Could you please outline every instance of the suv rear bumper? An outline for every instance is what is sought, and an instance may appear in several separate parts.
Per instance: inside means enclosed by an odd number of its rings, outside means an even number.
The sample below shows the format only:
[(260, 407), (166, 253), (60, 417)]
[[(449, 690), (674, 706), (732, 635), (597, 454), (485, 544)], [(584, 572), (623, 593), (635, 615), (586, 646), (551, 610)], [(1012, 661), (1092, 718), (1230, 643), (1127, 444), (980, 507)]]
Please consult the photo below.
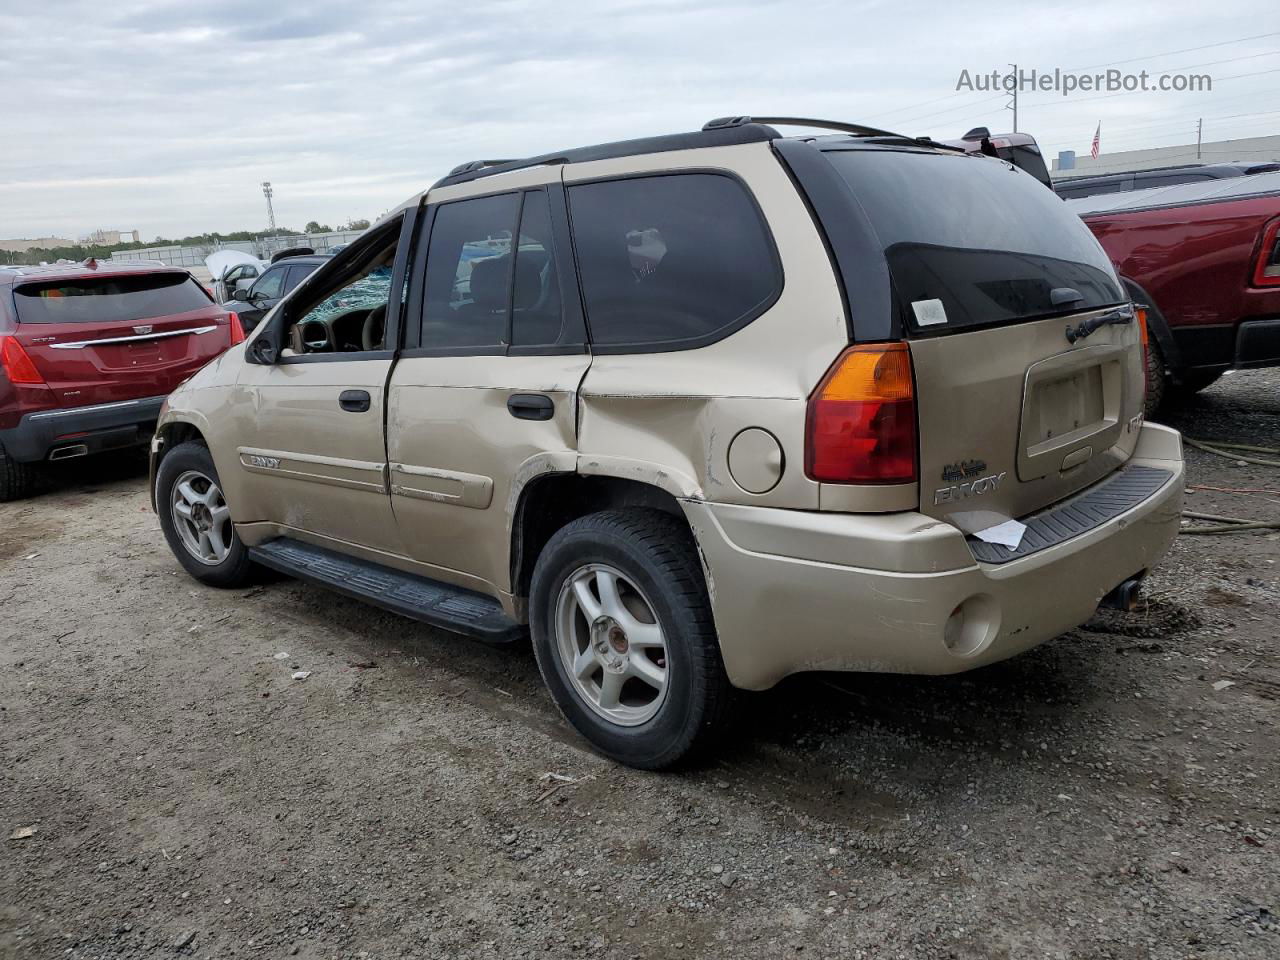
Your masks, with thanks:
[(53, 451), (66, 447), (84, 445), (88, 454), (144, 443), (157, 419), (165, 397), (153, 397), (80, 407), (51, 409), (26, 414), (13, 429), (0, 430), (0, 450), (6, 458), (22, 462), (44, 461)]
[[(1184, 470), (1178, 432), (1150, 424), (1143, 426), (1131, 464), (1167, 470), (1171, 478), (1137, 505), (1063, 542), (1001, 564), (976, 562), (960, 529), (917, 513), (879, 515), (827, 514), (687, 501), (684, 505), (706, 563), (722, 653), (731, 682), (745, 689), (766, 689), (791, 673), (824, 670), (941, 674), (960, 672), (1010, 657), (1082, 624), (1093, 614), (1101, 598), (1122, 582), (1150, 569), (1168, 549), (1179, 529)], [(945, 641), (948, 619), (963, 607), (964, 626), (953, 622), (952, 645)]]

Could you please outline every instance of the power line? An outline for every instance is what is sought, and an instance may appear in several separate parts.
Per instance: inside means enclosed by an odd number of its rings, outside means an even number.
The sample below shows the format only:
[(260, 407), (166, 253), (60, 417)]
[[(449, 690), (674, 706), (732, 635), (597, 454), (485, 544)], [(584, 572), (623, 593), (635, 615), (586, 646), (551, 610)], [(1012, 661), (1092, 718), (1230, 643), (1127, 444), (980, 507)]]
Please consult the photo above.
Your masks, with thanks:
[(1006, 94), (1002, 92), (992, 96), (958, 106), (915, 116), (892, 121), (895, 125), (912, 123), (945, 115), (964, 111), (981, 104), (1005, 98)]
[(873, 120), (895, 115), (899, 113), (906, 112), (922, 106), (927, 106), (943, 101), (970, 94), (973, 91), (960, 91), (946, 96), (932, 99), (893, 109), (883, 113), (870, 115), (867, 119)]
[[(1140, 90), (1124, 91), (1092, 97), (1082, 98), (1064, 97), (1058, 100), (1042, 101), (1026, 105), (1027, 106), (1041, 106), (1048, 107), (1091, 102), (1123, 96), (1130, 96), (1138, 94), (1167, 93), (1184, 93), (1188, 92), (1203, 93), (1212, 91)], [(1280, 67), (1267, 70), (1216, 78), (1215, 82), (1265, 75), (1280, 72)]]
[(1280, 36), (1280, 31), (1212, 43), (1195, 47), (1142, 56), (1119, 61), (1072, 68), (1063, 72), (1075, 72), (1079, 71), (1119, 65), (1195, 51), (1271, 37)]
[[(1222, 121), (1250, 117), (1262, 117), (1274, 114), (1280, 114), (1280, 110), (1269, 110), (1220, 115), (1212, 115), (1199, 112), (1165, 120), (1135, 123), (1129, 123), (1117, 118), (1107, 118), (1112, 125), (1120, 124), (1125, 131), (1163, 127), (1169, 127), (1192, 123), (1200, 119), (1207, 121)], [(1096, 124), (1091, 121), (1087, 126), (1082, 124), (1075, 127), (1066, 128), (1066, 132), (1090, 132), (1095, 129)], [(1063, 131), (1058, 131), (1058, 135), (1062, 135)]]

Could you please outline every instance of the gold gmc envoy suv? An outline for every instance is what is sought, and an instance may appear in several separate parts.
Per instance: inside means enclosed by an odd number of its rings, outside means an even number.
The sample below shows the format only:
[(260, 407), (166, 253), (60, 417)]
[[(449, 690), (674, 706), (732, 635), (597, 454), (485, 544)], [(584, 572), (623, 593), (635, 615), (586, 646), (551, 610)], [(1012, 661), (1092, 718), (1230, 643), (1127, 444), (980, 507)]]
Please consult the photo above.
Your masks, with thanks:
[[(235, 587), (261, 565), (434, 625), (499, 643), (530, 635), (545, 684), (570, 723), (602, 753), (638, 768), (665, 768), (712, 741), (740, 690), (764, 690), (795, 671), (961, 672), (1011, 656), (1084, 623), (1101, 602), (1132, 603), (1139, 583), (1178, 531), (1184, 466), (1178, 433), (1143, 421), (1145, 323), (1091, 232), (1049, 189), (1004, 161), (853, 124), (738, 116), (709, 122), (702, 131), (581, 148), (524, 160), (467, 163), (394, 211), (301, 283), (247, 337), (168, 397), (152, 447), (152, 492), (164, 534), (181, 564), (203, 583)], [(775, 128), (786, 123), (835, 132), (784, 138)]]

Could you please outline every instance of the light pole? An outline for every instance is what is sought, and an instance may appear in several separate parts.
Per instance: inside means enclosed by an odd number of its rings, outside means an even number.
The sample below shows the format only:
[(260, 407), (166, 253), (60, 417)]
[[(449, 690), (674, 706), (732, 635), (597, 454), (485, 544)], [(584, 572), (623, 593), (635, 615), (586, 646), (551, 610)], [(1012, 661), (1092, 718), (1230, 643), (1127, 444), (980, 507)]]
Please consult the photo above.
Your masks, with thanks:
[(272, 234), (276, 233), (276, 223), (272, 203), (273, 189), (271, 183), (265, 181), (261, 183), (263, 195), (266, 198), (269, 222), (269, 227)]

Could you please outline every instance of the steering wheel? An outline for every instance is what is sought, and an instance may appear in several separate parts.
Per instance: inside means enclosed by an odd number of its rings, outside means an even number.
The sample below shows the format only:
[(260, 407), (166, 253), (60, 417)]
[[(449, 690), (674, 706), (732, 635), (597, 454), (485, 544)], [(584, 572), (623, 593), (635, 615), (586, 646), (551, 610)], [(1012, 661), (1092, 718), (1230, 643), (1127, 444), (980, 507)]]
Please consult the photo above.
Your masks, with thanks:
[(373, 351), (383, 349), (385, 337), (385, 320), (387, 308), (384, 303), (370, 311), (364, 321), (361, 334), (361, 340), (363, 351)]

